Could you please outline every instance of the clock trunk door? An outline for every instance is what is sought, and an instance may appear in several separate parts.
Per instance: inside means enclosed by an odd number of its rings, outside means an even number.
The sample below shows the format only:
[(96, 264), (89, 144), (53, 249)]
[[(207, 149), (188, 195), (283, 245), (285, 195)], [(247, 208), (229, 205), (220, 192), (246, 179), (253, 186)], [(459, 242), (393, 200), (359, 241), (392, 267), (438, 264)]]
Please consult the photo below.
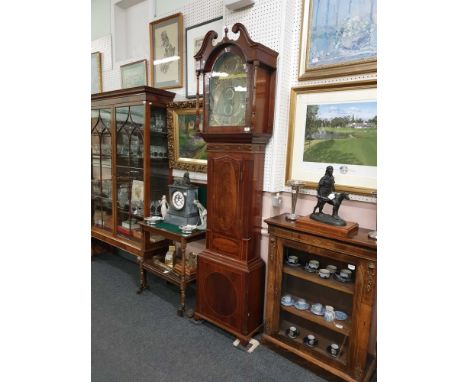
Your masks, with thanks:
[(243, 172), (243, 160), (224, 155), (211, 157), (211, 159), (209, 154), (208, 166), (209, 172), (209, 179), (217, 179), (211, 183), (208, 190), (209, 196), (209, 212), (208, 225), (211, 248), (233, 257), (240, 258), (242, 250), (241, 245), (243, 221), (244, 220), (242, 209), (244, 193), (242, 180)]

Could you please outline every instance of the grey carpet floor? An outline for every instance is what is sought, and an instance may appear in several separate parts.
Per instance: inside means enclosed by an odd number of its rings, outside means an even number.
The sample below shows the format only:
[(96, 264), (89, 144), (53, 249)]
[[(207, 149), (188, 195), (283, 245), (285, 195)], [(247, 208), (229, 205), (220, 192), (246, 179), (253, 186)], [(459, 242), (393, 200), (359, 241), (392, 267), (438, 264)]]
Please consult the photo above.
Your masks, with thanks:
[[(135, 263), (116, 255), (101, 254), (91, 262), (92, 272), (92, 382), (118, 382), (135, 381), (139, 382), (192, 381), (279, 381), (304, 381), (327, 381), (261, 345), (252, 355), (232, 347), (234, 337), (206, 322), (200, 325), (193, 324), (189, 319), (176, 316), (179, 299), (177, 288), (149, 274), (148, 278), (150, 289), (140, 295), (136, 294), (138, 283), (138, 269)], [(188, 289), (188, 307), (194, 307), (195, 292), (193, 287)]]

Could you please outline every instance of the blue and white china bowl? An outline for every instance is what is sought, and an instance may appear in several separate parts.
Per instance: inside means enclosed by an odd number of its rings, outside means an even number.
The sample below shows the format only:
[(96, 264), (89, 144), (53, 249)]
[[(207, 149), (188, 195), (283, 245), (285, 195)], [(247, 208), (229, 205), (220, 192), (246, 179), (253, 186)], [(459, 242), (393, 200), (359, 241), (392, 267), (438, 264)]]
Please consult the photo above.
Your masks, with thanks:
[(308, 263), (304, 268), (306, 271), (311, 273), (315, 273), (318, 271), (316, 270), (318, 269), (309, 267)]
[(287, 260), (286, 259), (286, 264), (292, 267), (297, 267), (301, 265), (298, 261), (298, 263), (292, 263)]
[(346, 313), (341, 311), (335, 311), (335, 319), (341, 321), (343, 321), (347, 319), (348, 317)]
[(312, 305), (310, 310), (313, 314), (320, 315), (324, 315), (325, 311), (325, 309), (322, 304), (318, 303)]

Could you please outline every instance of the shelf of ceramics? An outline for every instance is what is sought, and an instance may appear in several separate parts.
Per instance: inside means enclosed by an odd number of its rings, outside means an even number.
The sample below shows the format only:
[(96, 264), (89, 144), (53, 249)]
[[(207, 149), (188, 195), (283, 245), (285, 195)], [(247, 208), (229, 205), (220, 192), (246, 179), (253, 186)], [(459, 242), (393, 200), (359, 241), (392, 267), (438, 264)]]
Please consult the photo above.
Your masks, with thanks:
[[(322, 336), (318, 336), (312, 331), (306, 329), (294, 323), (284, 320), (281, 323), (278, 335), (282, 340), (284, 339), (286, 343), (295, 348), (315, 356), (317, 353), (321, 355), (325, 358), (330, 359), (346, 367), (346, 358), (347, 360), (346, 347), (339, 343), (341, 349), (338, 357), (334, 357), (326, 350), (333, 342), (333, 341)], [(304, 344), (303, 339), (305, 336), (311, 333), (315, 335), (318, 341), (318, 344), (312, 347)], [(296, 327), (299, 331), (299, 335), (295, 338), (290, 337), (285, 333), (290, 326)]]
[[(159, 275), (164, 279), (170, 282), (177, 284), (181, 283), (181, 274), (174, 269), (168, 271), (168, 269), (162, 266), (155, 264), (152, 259), (145, 259), (143, 263), (143, 267)], [(190, 282), (196, 278), (196, 274), (191, 275), (186, 275), (186, 283)]]
[(346, 293), (352, 295), (354, 294), (355, 285), (354, 282), (344, 283), (334, 280), (332, 275), (329, 279), (323, 279), (315, 273), (311, 273), (306, 271), (300, 267), (293, 267), (285, 265), (283, 268), (283, 272), (289, 275), (300, 278), (307, 281)]
[[(344, 335), (349, 336), (351, 329), (351, 321), (349, 317), (345, 320), (341, 321), (336, 320), (333, 322), (326, 322), (323, 315), (316, 315), (312, 313), (308, 310), (300, 310), (292, 306), (289, 307), (281, 305), (281, 310), (285, 311), (289, 313), (307, 320)], [(342, 326), (342, 328), (337, 327), (335, 324)]]

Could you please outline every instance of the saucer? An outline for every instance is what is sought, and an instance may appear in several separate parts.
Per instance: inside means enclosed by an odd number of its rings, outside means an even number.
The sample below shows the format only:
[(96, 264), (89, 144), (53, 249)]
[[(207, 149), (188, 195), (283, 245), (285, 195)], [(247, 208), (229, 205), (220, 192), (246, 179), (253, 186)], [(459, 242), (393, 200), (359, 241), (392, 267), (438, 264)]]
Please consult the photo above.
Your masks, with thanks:
[(338, 349), (338, 353), (337, 355), (333, 355), (331, 352), (331, 345), (329, 345), (326, 350), (327, 350), (327, 351), (331, 356), (336, 358), (337, 357), (340, 355), (341, 351), (341, 349)]
[(286, 259), (286, 264), (292, 267), (297, 267), (302, 265), (299, 263), (300, 262), (293, 264), (294, 263), (289, 263)]
[(344, 321), (345, 320), (348, 318), (348, 315), (345, 313), (341, 311), (335, 311), (335, 319), (340, 321)]
[(315, 340), (314, 344), (310, 344), (306, 335), (303, 340), (304, 344), (309, 347), (315, 347), (318, 343), (319, 342), (317, 338), (315, 338)]
[(144, 220), (149, 223), (151, 224), (152, 223), (156, 223), (156, 222), (164, 219), (160, 216), (152, 216), (150, 217), (145, 217)]
[(325, 307), (324, 309), (323, 304), (320, 311), (317, 311), (317, 308), (318, 304), (313, 304), (311, 307), (310, 311), (314, 314), (317, 315), (324, 315), (325, 311)]
[(343, 283), (347, 283), (352, 281), (352, 277), (348, 279), (341, 277), (338, 273), (334, 273), (333, 276), (334, 279), (338, 281)]
[(303, 305), (302, 306), (298, 304), (298, 303), (297, 301), (294, 305), (296, 309), (301, 310), (308, 310), (310, 306), (310, 304), (308, 303), (306, 303)]

